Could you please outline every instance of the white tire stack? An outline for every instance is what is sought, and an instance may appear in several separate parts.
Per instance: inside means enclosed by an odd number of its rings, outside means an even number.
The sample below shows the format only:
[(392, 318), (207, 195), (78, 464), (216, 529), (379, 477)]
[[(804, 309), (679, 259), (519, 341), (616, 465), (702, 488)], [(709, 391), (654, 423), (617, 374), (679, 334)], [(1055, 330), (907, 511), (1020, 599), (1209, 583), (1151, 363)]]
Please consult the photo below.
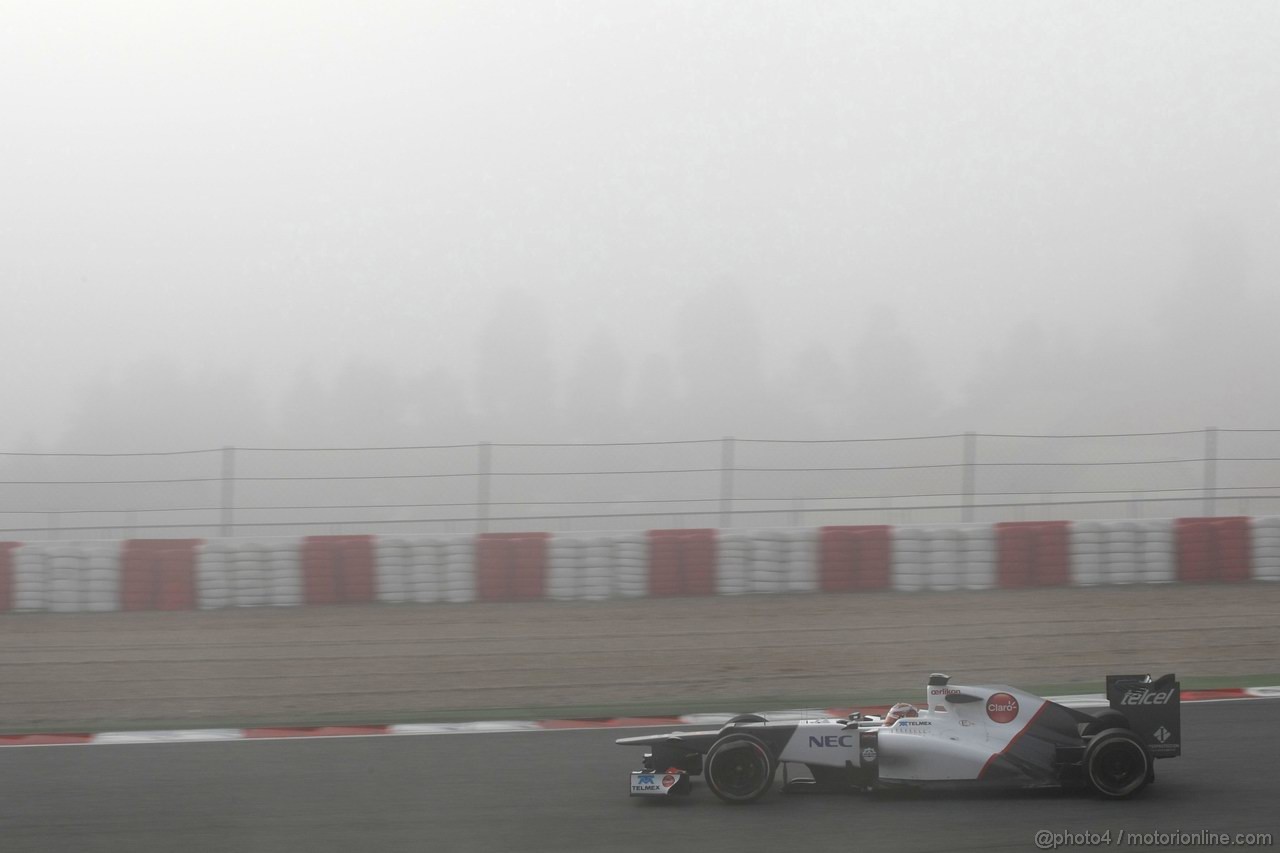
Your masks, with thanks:
[(780, 593), (787, 589), (787, 566), (789, 542), (776, 531), (765, 530), (756, 532), (750, 535), (751, 549), (747, 570), (748, 590), (754, 593)]
[(548, 569), (546, 593), (548, 598), (563, 601), (578, 598), (584, 586), (582, 560), (583, 562), (584, 543), (576, 537), (564, 536), (555, 536), (548, 541)]
[(1109, 584), (1132, 584), (1138, 579), (1139, 547), (1139, 532), (1135, 521), (1109, 521), (1104, 523), (1103, 538), (1105, 545), (1105, 564), (1104, 573)]
[(614, 587), (616, 595), (627, 598), (642, 597), (648, 594), (649, 551), (648, 538), (642, 534), (622, 534), (615, 539), (615, 578)]
[(49, 577), (48, 590), (48, 609), (53, 612), (76, 612), (85, 608), (87, 587), (87, 578), (85, 570), (83, 552), (77, 547), (65, 545), (55, 545), (46, 549), (45, 567)]
[(237, 607), (264, 606), (269, 603), (269, 593), (268, 574), (270, 566), (268, 550), (259, 542), (240, 540), (234, 544), (229, 567), (232, 604)]
[(747, 563), (751, 552), (751, 541), (746, 535), (734, 532), (721, 535), (717, 544), (718, 549), (716, 583), (716, 595), (740, 595), (749, 591)]
[(470, 536), (451, 536), (443, 539), (441, 547), (444, 558), (444, 582), (443, 599), (453, 603), (469, 602), (475, 599), (475, 538)]
[(927, 536), (927, 528), (923, 526), (899, 526), (891, 529), (891, 535), (893, 560), (891, 570), (891, 585), (893, 589), (901, 591), (917, 591), (927, 587), (929, 565), (927, 555), (929, 544)]
[(202, 609), (216, 609), (233, 605), (233, 600), (229, 566), (233, 556), (233, 547), (228, 540), (217, 539), (206, 542), (196, 550), (196, 591), (198, 607)]
[(792, 529), (781, 532), (788, 544), (788, 549), (786, 553), (786, 590), (790, 592), (816, 592), (819, 588), (819, 531), (815, 529)]
[(1139, 548), (1140, 553), (1137, 563), (1137, 582), (1150, 583), (1168, 583), (1177, 580), (1177, 547), (1172, 519), (1157, 519), (1136, 522), (1140, 537)]
[(1253, 572), (1253, 580), (1280, 580), (1280, 517), (1259, 517), (1251, 520), (1251, 537)]
[(967, 524), (957, 528), (961, 567), (961, 575), (960, 584), (965, 590), (984, 590), (996, 587), (997, 562), (998, 556), (995, 531), (991, 524)]
[(942, 591), (953, 591), (959, 587), (961, 575), (960, 538), (959, 531), (954, 528), (941, 526), (928, 529), (925, 535), (925, 573), (924, 584), (926, 589)]
[(1081, 586), (1091, 586), (1110, 582), (1106, 573), (1105, 558), (1107, 547), (1105, 530), (1103, 522), (1090, 521), (1074, 522), (1070, 532), (1069, 545), (1072, 570), (1071, 584)]
[(442, 600), (444, 593), (444, 558), (438, 539), (430, 536), (421, 536), (408, 538), (409, 550), (407, 558), (407, 581), (409, 600), (420, 603), (434, 603)]
[(597, 601), (609, 598), (612, 593), (614, 566), (614, 539), (607, 536), (598, 536), (585, 540), (580, 558), (581, 564), (581, 581), (579, 589), (579, 597), (586, 600)]
[(301, 541), (296, 539), (274, 539), (265, 545), (266, 552), (267, 580), (269, 603), (274, 606), (301, 606), (304, 602), (304, 595), (301, 568)]
[(379, 536), (375, 539), (373, 545), (375, 565), (375, 600), (386, 603), (401, 603), (411, 600), (409, 583), (412, 546), (410, 542), (400, 537)]

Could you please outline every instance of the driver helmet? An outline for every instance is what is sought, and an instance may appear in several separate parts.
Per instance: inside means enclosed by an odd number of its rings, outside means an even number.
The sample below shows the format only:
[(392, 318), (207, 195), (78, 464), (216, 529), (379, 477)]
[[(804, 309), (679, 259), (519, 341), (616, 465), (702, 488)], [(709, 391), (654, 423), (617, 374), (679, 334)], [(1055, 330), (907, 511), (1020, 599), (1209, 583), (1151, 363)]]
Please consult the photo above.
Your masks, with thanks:
[(892, 726), (899, 718), (914, 718), (918, 716), (918, 711), (912, 704), (901, 702), (892, 706), (886, 715), (885, 722), (885, 726)]

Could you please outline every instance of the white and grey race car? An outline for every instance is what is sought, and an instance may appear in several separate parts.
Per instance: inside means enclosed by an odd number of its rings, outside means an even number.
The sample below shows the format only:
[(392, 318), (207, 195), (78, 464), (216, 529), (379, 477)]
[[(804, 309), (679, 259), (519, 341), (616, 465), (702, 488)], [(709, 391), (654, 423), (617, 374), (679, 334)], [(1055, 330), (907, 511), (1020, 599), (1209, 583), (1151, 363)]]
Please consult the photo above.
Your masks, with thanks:
[[(789, 791), (863, 791), (892, 786), (931, 786), (1088, 787), (1107, 798), (1128, 798), (1154, 780), (1154, 759), (1180, 756), (1180, 686), (1172, 673), (1153, 681), (1149, 675), (1113, 675), (1106, 678), (1107, 709), (1092, 714), (1006, 686), (958, 686), (947, 675), (933, 674), (928, 679), (924, 705), (911, 716), (854, 714), (841, 718), (802, 712), (740, 715), (715, 730), (685, 731), (619, 739), (617, 744), (648, 747), (642, 770), (631, 772), (631, 795), (660, 797), (689, 793), (693, 776), (702, 775), (711, 791), (726, 803), (750, 803), (772, 790), (778, 768), (783, 766), (784, 788)], [(808, 777), (791, 778), (789, 768), (805, 767)]]

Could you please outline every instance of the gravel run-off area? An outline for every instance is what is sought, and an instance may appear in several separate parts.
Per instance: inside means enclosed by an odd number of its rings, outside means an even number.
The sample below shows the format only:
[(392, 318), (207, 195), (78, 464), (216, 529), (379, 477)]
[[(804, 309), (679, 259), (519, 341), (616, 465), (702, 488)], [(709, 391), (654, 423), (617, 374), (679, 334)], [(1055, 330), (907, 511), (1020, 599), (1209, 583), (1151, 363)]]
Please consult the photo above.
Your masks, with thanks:
[(962, 683), (998, 682), (1019, 685), (1078, 685), (1099, 691), (1106, 672), (1175, 672), (1186, 677), (1250, 676), (1280, 671), (1280, 583), (1213, 584), (968, 592), (818, 594), (604, 601), (342, 606), (211, 611), (80, 614), (7, 614), (0, 617), (0, 730), (347, 721), (383, 722), (607, 709), (622, 713), (668, 713), (711, 708), (734, 710), (885, 697), (916, 698), (927, 672), (946, 671)]

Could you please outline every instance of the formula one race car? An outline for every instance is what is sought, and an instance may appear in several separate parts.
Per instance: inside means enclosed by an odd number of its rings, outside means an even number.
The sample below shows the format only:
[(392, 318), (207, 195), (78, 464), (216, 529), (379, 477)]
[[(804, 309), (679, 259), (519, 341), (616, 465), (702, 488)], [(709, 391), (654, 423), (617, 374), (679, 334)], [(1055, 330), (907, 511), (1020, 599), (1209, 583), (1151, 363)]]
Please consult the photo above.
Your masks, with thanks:
[[(1106, 678), (1107, 709), (1091, 714), (1005, 686), (955, 686), (947, 675), (933, 674), (928, 679), (923, 709), (900, 703), (883, 716), (854, 713), (844, 719), (807, 713), (749, 714), (734, 717), (717, 730), (678, 732), (619, 739), (618, 744), (650, 747), (640, 771), (631, 772), (632, 796), (666, 796), (690, 792), (692, 776), (702, 775), (713, 793), (727, 803), (750, 803), (769, 793), (781, 764), (786, 791), (865, 791), (893, 786), (937, 787), (991, 785), (1014, 787), (1088, 787), (1107, 798), (1128, 798), (1154, 780), (1154, 759), (1180, 756), (1180, 686), (1172, 673), (1153, 681), (1149, 675), (1113, 675)], [(788, 766), (806, 767), (810, 778), (788, 778)]]

